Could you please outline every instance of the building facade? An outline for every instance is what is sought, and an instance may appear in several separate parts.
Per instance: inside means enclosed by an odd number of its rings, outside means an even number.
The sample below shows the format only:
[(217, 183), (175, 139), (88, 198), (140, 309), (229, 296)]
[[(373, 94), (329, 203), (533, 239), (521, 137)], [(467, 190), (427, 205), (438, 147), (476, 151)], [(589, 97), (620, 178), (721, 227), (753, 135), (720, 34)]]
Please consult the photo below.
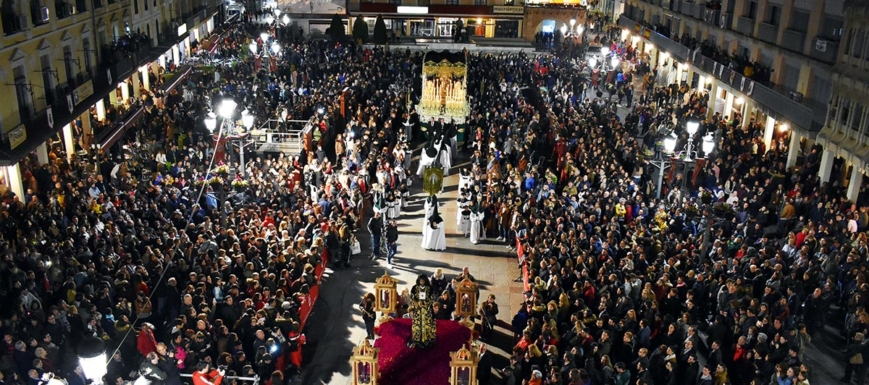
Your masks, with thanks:
[(837, 182), (847, 187), (848, 199), (856, 200), (864, 185), (869, 166), (869, 101), (869, 66), (867, 58), (869, 47), (869, 10), (869, 1), (848, 1), (845, 6), (844, 37), (838, 56), (838, 61), (833, 70), (833, 92), (824, 127), (818, 136), (818, 143), (823, 146), (819, 173), (822, 182)]
[(449, 39), (455, 34), (456, 24), (460, 21), (471, 37), (484, 38), (521, 39), (532, 41), (538, 33), (554, 33), (559, 27), (568, 23), (572, 19), (581, 24), (585, 23), (589, 10), (596, 12), (613, 11), (617, 0), (595, 1), (593, 5), (584, 0), (534, 1), (526, 2), (519, 0), (350, 0), (348, 6), (352, 21), (358, 16), (362, 16), (369, 27), (369, 33), (373, 34), (376, 17), (382, 15), (388, 30), (393, 31), (400, 37), (410, 37), (432, 39)]
[[(49, 163), (49, 148), (56, 146), (69, 158), (91, 156), (101, 151), (101, 144), (115, 139), (140, 115), (142, 106), (139, 102), (142, 90), (152, 90), (151, 82), (170, 62), (179, 63), (189, 53), (193, 36), (203, 36), (214, 28), (214, 17), (220, 13), (221, 4), (217, 2), (169, 0), (5, 0), (0, 7), (0, 84), (6, 96), (0, 104), (0, 190), (13, 192), (20, 197), (24, 196), (19, 160), (34, 154), (40, 164)], [(154, 27), (149, 30), (142, 11), (146, 2), (162, 16), (153, 18)], [(156, 28), (157, 22), (167, 27), (162, 34)], [(188, 5), (178, 8), (175, 1)]]
[(787, 167), (796, 166), (799, 158), (810, 151), (824, 125), (833, 85), (831, 73), (836, 60), (844, 29), (844, 0), (720, 0), (698, 1), (664, 0), (629, 0), (617, 21), (623, 29), (623, 36), (629, 36), (639, 48), (650, 55), (652, 65), (660, 68), (662, 83), (677, 80), (710, 92), (710, 116), (717, 112), (724, 116), (741, 115), (743, 124), (761, 125), (764, 130), (763, 140), (767, 150), (772, 146), (786, 146), (789, 152)]

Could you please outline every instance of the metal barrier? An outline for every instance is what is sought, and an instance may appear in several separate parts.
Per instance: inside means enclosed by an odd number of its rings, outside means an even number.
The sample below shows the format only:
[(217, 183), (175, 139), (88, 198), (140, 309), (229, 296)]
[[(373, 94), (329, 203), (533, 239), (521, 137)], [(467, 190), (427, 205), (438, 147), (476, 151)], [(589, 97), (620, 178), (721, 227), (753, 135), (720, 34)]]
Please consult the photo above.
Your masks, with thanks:
[[(257, 376), (250, 377), (238, 376), (225, 376), (222, 378), (227, 379), (233, 379), (241, 381), (252, 381), (254, 385), (259, 385), (260, 378)], [(181, 377), (192, 378), (192, 374), (185, 373), (181, 373), (180, 375)]]
[[(252, 138), (258, 146), (258, 152), (295, 152), (291, 155), (297, 155), (304, 147), (304, 135), (312, 129), (310, 122), (306, 120), (286, 120), (270, 119), (260, 126), (260, 129), (253, 133)], [(303, 123), (306, 125), (301, 129), (278, 130), (281, 125), (293, 124), (294, 123)]]

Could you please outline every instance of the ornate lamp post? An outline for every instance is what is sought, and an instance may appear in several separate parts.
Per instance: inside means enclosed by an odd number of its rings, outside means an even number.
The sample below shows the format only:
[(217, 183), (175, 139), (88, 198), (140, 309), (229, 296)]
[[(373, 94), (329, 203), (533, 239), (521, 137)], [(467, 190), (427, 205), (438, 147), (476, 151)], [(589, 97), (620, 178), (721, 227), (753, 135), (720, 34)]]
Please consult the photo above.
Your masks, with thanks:
[(379, 376), (378, 359), (380, 349), (372, 347), (367, 338), (358, 346), (353, 349), (353, 354), (350, 359), (352, 370), (352, 385), (377, 385)]

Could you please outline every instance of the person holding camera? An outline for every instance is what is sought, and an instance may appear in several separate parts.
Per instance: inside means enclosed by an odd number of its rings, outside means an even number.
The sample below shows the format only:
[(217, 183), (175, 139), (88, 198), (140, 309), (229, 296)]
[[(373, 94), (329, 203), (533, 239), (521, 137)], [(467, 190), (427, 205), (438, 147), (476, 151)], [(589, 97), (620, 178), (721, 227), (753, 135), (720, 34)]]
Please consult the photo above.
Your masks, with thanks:
[(182, 383), (180, 375), (178, 360), (176, 358), (174, 350), (169, 350), (166, 344), (162, 343), (157, 343), (156, 352), (158, 355), (159, 359), (157, 364), (160, 369), (166, 373), (166, 378), (163, 385), (181, 385)]
[(193, 385), (220, 385), (225, 375), (225, 369), (221, 368), (212, 370), (211, 363), (204, 361), (200, 361), (195, 372), (192, 375)]
[(482, 318), (482, 325), (483, 329), (482, 331), (481, 340), (485, 341), (489, 341), (494, 330), (494, 328), (497, 323), (498, 306), (495, 300), (495, 296), (491, 293), (480, 308), (479, 312)]

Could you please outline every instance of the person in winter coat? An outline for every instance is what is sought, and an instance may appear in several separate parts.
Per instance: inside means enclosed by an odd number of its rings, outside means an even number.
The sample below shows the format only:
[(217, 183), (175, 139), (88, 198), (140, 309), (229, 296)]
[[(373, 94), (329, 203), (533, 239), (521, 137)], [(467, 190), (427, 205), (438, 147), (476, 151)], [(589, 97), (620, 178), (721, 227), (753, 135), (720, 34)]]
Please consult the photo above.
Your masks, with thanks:
[(142, 324), (139, 333), (137, 337), (137, 349), (141, 355), (147, 357), (151, 353), (155, 352), (157, 343), (153, 333), (153, 325), (147, 322)]
[(151, 352), (146, 356), (146, 360), (142, 362), (138, 370), (139, 376), (133, 385), (164, 385), (168, 377), (165, 371), (162, 370), (159, 366), (159, 355), (155, 352)]
[(174, 351), (168, 349), (164, 343), (157, 343), (156, 351), (159, 357), (158, 367), (165, 372), (167, 377), (165, 381), (165, 385), (181, 385), (182, 383), (179, 370), (179, 362)]

